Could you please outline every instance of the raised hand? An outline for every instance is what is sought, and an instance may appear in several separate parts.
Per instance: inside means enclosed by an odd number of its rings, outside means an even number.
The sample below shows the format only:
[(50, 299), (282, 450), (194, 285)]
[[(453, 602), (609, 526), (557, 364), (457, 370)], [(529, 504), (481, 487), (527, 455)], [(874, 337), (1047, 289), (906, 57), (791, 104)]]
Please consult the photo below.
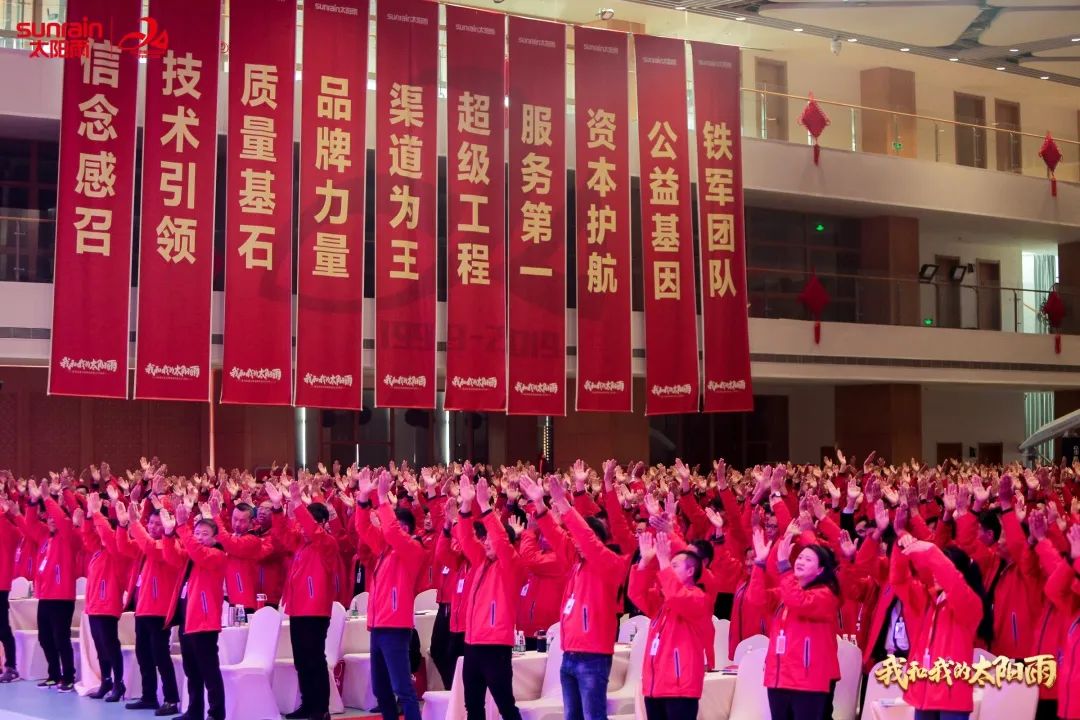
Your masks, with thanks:
[(771, 547), (771, 543), (766, 541), (765, 537), (764, 530), (759, 524), (753, 528), (752, 539), (754, 552), (755, 562), (759, 563), (763, 563), (767, 560)]
[(880, 499), (876, 501), (874, 508), (874, 519), (878, 532), (883, 532), (889, 527), (890, 519), (883, 500)]
[(190, 517), (190, 510), (188, 506), (183, 503), (178, 503), (175, 508), (175, 518), (177, 525), (186, 525)]
[(603, 464), (603, 482), (605, 492), (611, 492), (613, 489), (615, 479), (616, 471), (618, 468), (618, 463), (613, 459), (608, 459)]
[(357, 497), (359, 501), (363, 503), (367, 502), (374, 488), (370, 469), (365, 467), (356, 475), (357, 491)]
[(570, 504), (566, 496), (566, 491), (559, 476), (551, 475), (549, 482), (549, 488), (552, 499), (552, 504), (557, 507), (560, 512), (565, 512), (570, 508)]
[(647, 511), (650, 516), (657, 516), (661, 514), (661, 510), (659, 502), (655, 496), (650, 492), (647, 491), (644, 498), (644, 503)]
[(466, 513), (470, 512), (472, 503), (476, 497), (476, 488), (471, 478), (466, 475), (462, 474), (459, 484), (459, 496), (461, 512)]
[(711, 507), (706, 507), (705, 512), (709, 521), (718, 533), (722, 532), (724, 529), (724, 522), (723, 515)]
[(687, 493), (690, 491), (690, 485), (691, 473), (690, 468), (685, 465), (680, 458), (676, 458), (674, 467), (675, 475), (679, 482), (680, 486), (680, 492)]
[(159, 518), (162, 524), (163, 529), (166, 535), (172, 535), (175, 530), (178, 521), (166, 510), (164, 509), (159, 512)]
[(832, 503), (834, 507), (838, 506), (841, 498), (841, 490), (833, 482), (831, 478), (825, 480), (824, 486), (830, 497)]
[(671, 544), (669, 535), (665, 532), (657, 533), (656, 540), (656, 555), (660, 568), (664, 569), (670, 566), (671, 554)]
[(32, 477), (27, 484), (27, 491), (30, 502), (34, 503), (39, 502), (42, 498), (42, 492), (39, 486), (35, 480)]
[(96, 492), (88, 493), (87, 500), (87, 509), (90, 514), (93, 515), (100, 513), (102, 504), (100, 494)]
[(475, 483), (475, 493), (478, 506), (481, 512), (485, 512), (491, 508), (491, 498), (490, 487), (485, 479), (481, 478)]
[(588, 475), (582, 460), (578, 458), (572, 466), (571, 471), (571, 478), (574, 484), (574, 493), (580, 493), (586, 491), (586, 483)]
[(854, 560), (857, 549), (855, 544), (847, 530), (842, 530), (839, 539), (839, 547), (842, 555), (849, 560)]
[(510, 515), (507, 522), (510, 527), (514, 532), (516, 537), (520, 537), (527, 530), (516, 515)]
[(128, 511), (124, 503), (120, 502), (114, 503), (114, 510), (118, 523), (121, 527), (125, 527), (129, 524), (130, 518)]
[(264, 485), (264, 489), (268, 497), (274, 508), (280, 510), (282, 506), (283, 494), (274, 482), (268, 480)]
[(380, 500), (387, 498), (389, 494), (391, 479), (391, 475), (389, 471), (385, 470), (380, 473), (378, 480), (378, 493)]
[(656, 555), (656, 544), (652, 534), (648, 532), (642, 532), (638, 534), (638, 542), (641, 559), (639, 563), (639, 567), (644, 569), (648, 564)]
[(1047, 535), (1048, 525), (1047, 515), (1043, 512), (1038, 510), (1033, 510), (1028, 517), (1028, 528), (1031, 536), (1034, 540), (1039, 541), (1045, 539)]
[(1070, 556), (1073, 561), (1080, 559), (1080, 525), (1074, 524), (1069, 529), (1067, 537), (1070, 544)]

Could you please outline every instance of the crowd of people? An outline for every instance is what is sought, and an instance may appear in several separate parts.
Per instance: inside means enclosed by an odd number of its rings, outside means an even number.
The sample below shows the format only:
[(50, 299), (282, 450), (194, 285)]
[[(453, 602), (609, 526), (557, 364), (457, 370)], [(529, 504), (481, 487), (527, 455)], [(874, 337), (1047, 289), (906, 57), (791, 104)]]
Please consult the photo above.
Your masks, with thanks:
[[(288, 718), (328, 719), (330, 681), (324, 649), (333, 604), (367, 590), (372, 686), (382, 718), (420, 720), (420, 706), (413, 676), (414, 598), (421, 590), (436, 589), (439, 608), (429, 652), (447, 688), (460, 658), (468, 719), (484, 718), (488, 690), (506, 720), (520, 719), (512, 688), (512, 651), (519, 631), (531, 649), (558, 622), (564, 716), (570, 720), (603, 720), (620, 615), (627, 612), (650, 617), (640, 685), (648, 720), (696, 718), (706, 673), (716, 669), (712, 617), (730, 619), (729, 656), (740, 641), (755, 634), (768, 636), (763, 679), (773, 720), (817, 720), (831, 717), (839, 635), (851, 638), (862, 651), (864, 673), (891, 655), (929, 667), (970, 660), (976, 647), (1013, 660), (1049, 655), (1057, 661), (1057, 681), (1041, 686), (1036, 718), (1080, 719), (1080, 576), (1080, 465), (987, 467), (963, 463), (888, 465), (872, 455), (857, 468), (839, 452), (819, 466), (783, 464), (736, 471), (718, 460), (711, 469), (607, 461), (597, 469), (578, 461), (562, 473), (538, 473), (532, 466), (340, 467), (273, 471), (263, 479), (238, 469), (178, 477), (155, 457), (118, 476), (106, 465), (26, 479), (0, 475), (0, 640), (5, 658), (0, 684), (19, 680), (7, 604), (13, 576), (31, 578), (38, 602), (38, 637), (49, 671), (39, 686), (69, 693), (75, 680), (71, 629), (78, 577), (87, 577), (85, 608), (103, 682), (89, 697), (113, 703), (126, 699), (117, 620), (133, 609), (142, 694), (125, 707), (188, 720), (225, 720), (225, 691), (217, 659), (222, 604), (281, 607), (287, 614), (302, 703)], [(972, 685), (922, 676), (907, 684), (904, 696), (919, 720), (966, 719), (974, 708)], [(177, 626), (190, 701), (182, 715), (169, 646), (172, 627)]]

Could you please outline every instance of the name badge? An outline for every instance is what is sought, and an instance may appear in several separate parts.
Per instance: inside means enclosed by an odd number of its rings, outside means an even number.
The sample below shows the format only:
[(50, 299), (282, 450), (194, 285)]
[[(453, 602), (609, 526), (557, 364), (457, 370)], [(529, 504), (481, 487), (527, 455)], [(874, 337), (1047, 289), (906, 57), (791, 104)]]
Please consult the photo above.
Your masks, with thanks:
[(456, 593), (460, 595), (463, 591), (464, 584), (464, 580), (463, 578), (458, 580), (456, 587)]
[(188, 583), (185, 583), (181, 591), (180, 596), (181, 599), (186, 599), (188, 591)]
[(445, 576), (450, 574), (450, 570), (449, 566), (443, 566), (441, 573), (441, 574)]
[(529, 587), (530, 587), (529, 583), (525, 583), (527, 584), (524, 584), (521, 590), (520, 595), (522, 597), (527, 597), (529, 591)]
[(782, 630), (777, 637), (775, 647), (775, 651), (777, 655), (781, 655), (785, 654), (786, 650), (786, 636)]
[(575, 600), (573, 596), (571, 596), (566, 603), (563, 611), (564, 615), (569, 615), (573, 608)]
[(654, 656), (658, 653), (660, 641), (660, 637), (658, 636), (653, 639), (650, 648), (650, 656)]

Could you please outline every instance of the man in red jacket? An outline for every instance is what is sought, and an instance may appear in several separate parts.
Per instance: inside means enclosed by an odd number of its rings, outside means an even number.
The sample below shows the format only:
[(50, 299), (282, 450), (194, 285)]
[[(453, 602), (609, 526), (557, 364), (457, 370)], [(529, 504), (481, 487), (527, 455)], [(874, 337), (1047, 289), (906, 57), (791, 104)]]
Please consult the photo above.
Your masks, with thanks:
[(361, 542), (368, 545), (377, 559), (370, 580), (370, 597), (367, 621), (371, 636), (371, 657), (372, 687), (384, 720), (397, 720), (399, 703), (406, 720), (421, 720), (418, 700), (411, 676), (410, 643), (414, 625), (414, 610), (416, 581), (426, 556), (426, 550), (415, 537), (415, 517), (406, 509), (394, 510), (389, 501), (390, 473), (384, 470), (380, 473), (377, 485), (378, 508), (377, 513), (378, 525), (373, 524), (371, 494), (375, 490), (370, 471), (365, 468), (357, 477), (357, 497), (356, 526)]
[(11, 501), (0, 501), (0, 643), (4, 651), (4, 672), (0, 676), (0, 683), (8, 683), (18, 679), (19, 675), (16, 669), (16, 654), (14, 638), (9, 619), (9, 596), (16, 563), (15, 557), (20, 539), (20, 533), (14, 519), (14, 513), (18, 511), (18, 503)]
[(232, 533), (220, 533), (216, 539), (224, 549), (228, 558), (226, 573), (227, 596), (230, 604), (243, 606), (248, 614), (256, 610), (256, 595), (259, 572), (259, 563), (272, 553), (273, 545), (269, 538), (252, 532), (257, 510), (247, 503), (241, 502), (236, 505), (231, 513), (230, 522)]
[[(514, 643), (516, 613), (525, 570), (500, 517), (492, 510), (488, 482), (480, 477), (475, 486), (467, 475), (463, 475), (460, 484), (461, 507), (455, 533), (463, 552), (469, 560), (473, 577), (466, 605), (466, 642), (462, 672), (466, 710), (469, 718), (484, 718), (486, 692), (490, 691), (503, 720), (521, 720), (513, 693), (512, 651)], [(472, 510), (475, 499), (481, 520), (474, 524)]]
[[(605, 545), (606, 531), (598, 520), (590, 518), (588, 522), (571, 506), (560, 478), (552, 477), (550, 483), (552, 505), (561, 515), (565, 526), (577, 548), (578, 558), (564, 592), (560, 632), (563, 655), (560, 673), (565, 717), (569, 720), (607, 720), (606, 697), (617, 631), (617, 615), (620, 605), (621, 583), (628, 574), (629, 558), (619, 555)], [(536, 509), (535, 516), (545, 537), (554, 545), (558, 542), (559, 533), (545, 503), (543, 487), (524, 475), (519, 480), (520, 487)]]

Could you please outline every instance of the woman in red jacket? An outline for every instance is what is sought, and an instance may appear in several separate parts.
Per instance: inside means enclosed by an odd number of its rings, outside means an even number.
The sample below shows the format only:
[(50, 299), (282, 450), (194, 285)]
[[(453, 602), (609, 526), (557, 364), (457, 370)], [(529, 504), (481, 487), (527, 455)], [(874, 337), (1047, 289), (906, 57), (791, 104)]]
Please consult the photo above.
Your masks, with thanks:
[[(958, 547), (949, 546), (943, 551), (931, 542), (918, 540), (905, 532), (896, 543), (909, 562), (893, 563), (891, 582), (904, 607), (909, 622), (910, 658), (924, 667), (931, 667), (942, 658), (970, 662), (980, 624), (984, 622), (984, 607), (981, 577), (977, 564)], [(905, 701), (914, 707), (916, 720), (960, 720), (968, 718), (973, 708), (973, 690), (971, 684), (964, 682), (946, 683), (915, 679), (904, 694)]]
[(91, 634), (97, 653), (102, 683), (96, 691), (87, 696), (93, 699), (104, 699), (108, 702), (118, 702), (124, 695), (126, 690), (123, 681), (124, 668), (118, 631), (118, 623), (123, 610), (123, 594), (130, 564), (129, 560), (118, 548), (115, 526), (102, 513), (102, 502), (98, 493), (90, 493), (87, 499), (87, 514), (82, 526), (84, 547), (89, 555), (87, 586), (84, 612), (88, 615)]
[(10, 623), (9, 610), (9, 596), (17, 562), (16, 557), (21, 534), (14, 520), (14, 513), (19, 510), (16, 501), (0, 501), (0, 643), (4, 651), (4, 670), (0, 677), (0, 683), (8, 683), (18, 679), (19, 675), (16, 669), (16, 654), (14, 637)]
[[(180, 639), (182, 662), (188, 685), (189, 708), (176, 720), (225, 720), (225, 692), (219, 662), (218, 640), (221, 629), (221, 611), (228, 558), (222, 546), (217, 542), (218, 530), (216, 523), (207, 517), (200, 517), (192, 528), (188, 524), (189, 511), (185, 503), (177, 503), (175, 517), (163, 508), (160, 517), (165, 535), (171, 537), (175, 532), (181, 544), (169, 543), (162, 546), (166, 561), (182, 570), (183, 583), (176, 612), (182, 617)], [(204, 691), (210, 705), (204, 715)], [(166, 618), (166, 626), (171, 625), (172, 616)]]
[(800, 531), (797, 521), (793, 521), (777, 542), (776, 557), (779, 580), (776, 587), (767, 587), (765, 566), (771, 547), (760, 527), (753, 530), (755, 561), (746, 600), (772, 612), (770, 640), (765, 663), (765, 680), (772, 720), (823, 720), (831, 712), (831, 697), (834, 681), (840, 677), (837, 654), (837, 621), (840, 601), (834, 561), (830, 552), (822, 546), (813, 544), (803, 547), (792, 564), (790, 560), (793, 542)]
[(701, 631), (704, 624), (711, 624), (712, 605), (705, 593), (697, 584), (701, 578), (703, 567), (702, 558), (688, 549), (672, 555), (671, 542), (665, 533), (658, 533), (655, 540), (648, 532), (639, 535), (640, 563), (631, 571), (628, 592), (631, 599), (651, 620), (642, 674), (642, 686), (647, 720), (678, 720), (697, 717), (705, 673), (706, 635)]

